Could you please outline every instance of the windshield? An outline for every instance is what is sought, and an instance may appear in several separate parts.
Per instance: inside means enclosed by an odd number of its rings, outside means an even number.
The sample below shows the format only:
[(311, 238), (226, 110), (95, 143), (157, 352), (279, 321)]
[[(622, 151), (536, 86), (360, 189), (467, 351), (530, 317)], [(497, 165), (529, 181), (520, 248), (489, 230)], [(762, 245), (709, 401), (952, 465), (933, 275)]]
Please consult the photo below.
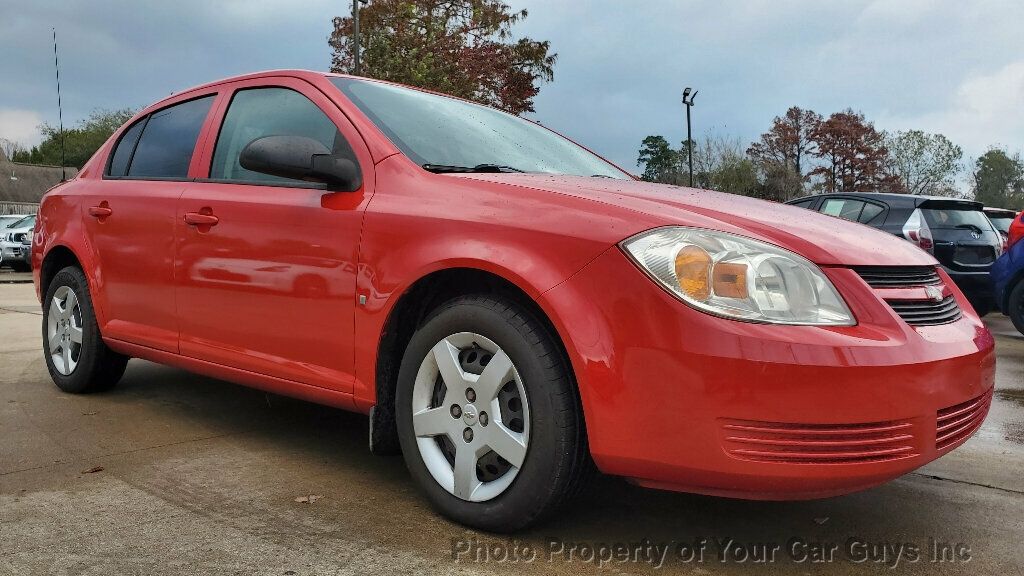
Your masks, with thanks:
[(11, 223), (7, 227), (11, 229), (16, 229), (21, 228), (30, 227), (34, 226), (35, 216), (31, 215), (22, 218)]
[(1015, 218), (1011, 217), (989, 217), (992, 223), (996, 229), (1004, 233), (1008, 233), (1010, 226)]
[(626, 179), (627, 175), (588, 151), (551, 131), (519, 117), (493, 109), (455, 99), (383, 83), (349, 78), (331, 78), (332, 82), (407, 156), (418, 164), (433, 171), (508, 171), (596, 176)]

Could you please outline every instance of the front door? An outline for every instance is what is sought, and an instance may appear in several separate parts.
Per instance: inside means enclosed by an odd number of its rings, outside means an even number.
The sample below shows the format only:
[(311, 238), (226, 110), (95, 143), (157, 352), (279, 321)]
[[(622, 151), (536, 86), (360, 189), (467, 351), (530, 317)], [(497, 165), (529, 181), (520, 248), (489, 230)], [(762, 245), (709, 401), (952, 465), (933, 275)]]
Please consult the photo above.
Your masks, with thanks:
[[(288, 380), (351, 392), (353, 376), (353, 323), (357, 253), (362, 216), (372, 183), (367, 150), (352, 151), (352, 145), (364, 146), (337, 107), (318, 92), (298, 80), (281, 80), (273, 86), (243, 83), (235, 88), (210, 157), (209, 177), (189, 185), (179, 200), (176, 271), (181, 355)], [(364, 187), (356, 192), (331, 192), (322, 186), (253, 172), (242, 167), (238, 155), (249, 142), (267, 135), (294, 135), (314, 138), (336, 153), (348, 154), (364, 171)]]

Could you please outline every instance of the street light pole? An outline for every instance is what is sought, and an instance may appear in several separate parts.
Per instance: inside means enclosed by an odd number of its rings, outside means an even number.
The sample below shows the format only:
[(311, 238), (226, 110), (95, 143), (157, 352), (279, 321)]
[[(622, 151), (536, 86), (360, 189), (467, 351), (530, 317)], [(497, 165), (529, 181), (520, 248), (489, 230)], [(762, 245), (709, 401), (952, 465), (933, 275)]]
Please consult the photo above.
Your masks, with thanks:
[(683, 97), (682, 101), (686, 108), (687, 132), (688, 163), (689, 179), (689, 186), (694, 187), (693, 174), (693, 165), (692, 156), (693, 148), (691, 122), (691, 108), (694, 104), (694, 99), (698, 92), (694, 90), (691, 96), (691, 87), (686, 87), (683, 92)]
[(361, 75), (360, 48), (359, 10), (360, 0), (352, 0), (353, 35), (354, 75)]

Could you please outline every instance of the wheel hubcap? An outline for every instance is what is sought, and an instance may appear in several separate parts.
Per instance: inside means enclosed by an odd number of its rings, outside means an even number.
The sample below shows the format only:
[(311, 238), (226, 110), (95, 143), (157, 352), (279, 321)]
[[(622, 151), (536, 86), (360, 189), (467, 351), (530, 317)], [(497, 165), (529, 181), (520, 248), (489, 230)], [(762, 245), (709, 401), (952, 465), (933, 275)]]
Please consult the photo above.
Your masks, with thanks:
[(511, 485), (523, 464), (528, 448), (530, 424), (528, 402), (520, 376), (508, 356), (495, 343), (479, 334), (465, 332), (451, 335), (437, 343), (422, 362), (415, 380), (412, 399), (413, 427), (420, 456), (435, 481), (459, 499), (477, 502), (489, 500), (501, 494)]
[(76, 294), (69, 286), (61, 286), (55, 293), (50, 305), (47, 320), (47, 346), (53, 365), (59, 373), (66, 376), (71, 374), (76, 368), (80, 358), (83, 338), (81, 308)]

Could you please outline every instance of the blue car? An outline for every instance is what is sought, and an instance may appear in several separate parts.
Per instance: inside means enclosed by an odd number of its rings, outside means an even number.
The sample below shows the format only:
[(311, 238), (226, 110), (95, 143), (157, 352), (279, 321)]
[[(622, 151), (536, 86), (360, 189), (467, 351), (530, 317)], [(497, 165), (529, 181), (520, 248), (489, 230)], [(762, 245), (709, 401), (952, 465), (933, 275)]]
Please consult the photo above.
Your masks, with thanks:
[(1004, 314), (1010, 317), (1017, 330), (1024, 334), (1024, 240), (1024, 212), (1018, 215), (1010, 225), (1008, 233), (1008, 248), (1003, 255), (999, 257), (990, 270), (990, 275), (994, 286), (996, 303)]

